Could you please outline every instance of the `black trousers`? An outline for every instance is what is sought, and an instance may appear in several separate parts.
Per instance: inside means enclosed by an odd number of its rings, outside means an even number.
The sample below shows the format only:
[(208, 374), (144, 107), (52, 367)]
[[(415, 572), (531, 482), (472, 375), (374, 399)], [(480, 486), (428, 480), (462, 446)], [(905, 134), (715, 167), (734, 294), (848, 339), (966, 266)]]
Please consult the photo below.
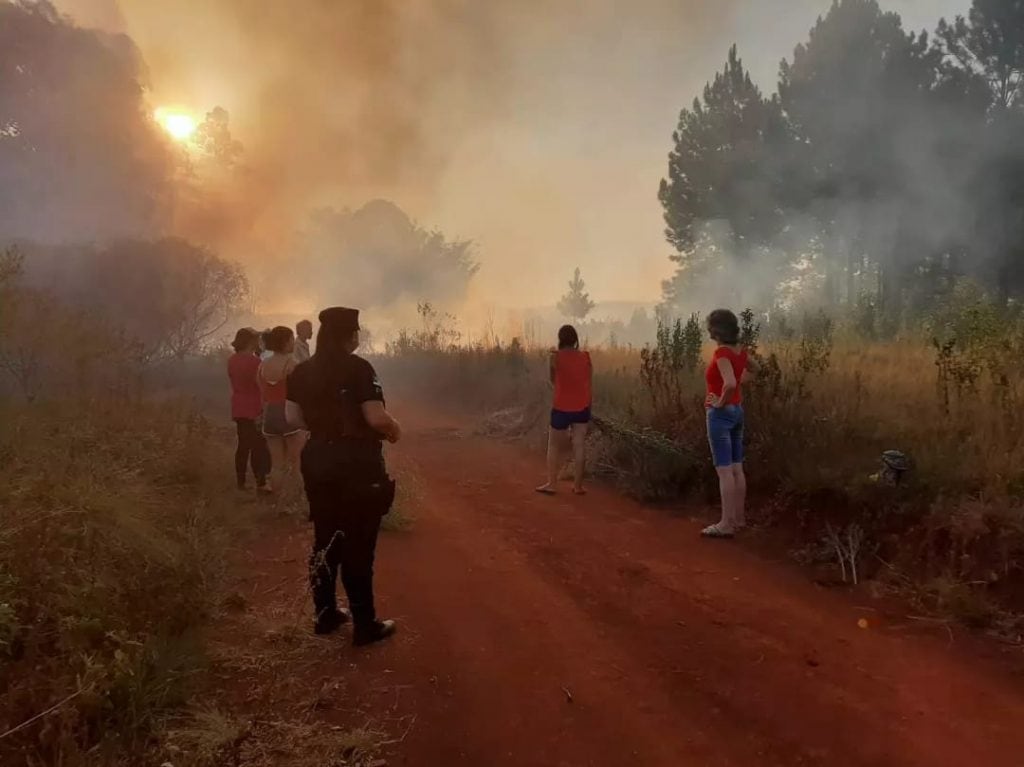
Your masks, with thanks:
[(245, 485), (247, 474), (247, 464), (250, 464), (258, 487), (262, 487), (265, 483), (271, 469), (271, 456), (264, 437), (256, 421), (252, 419), (236, 418), (237, 438), (237, 445), (235, 455), (236, 476), (239, 488)]
[(314, 541), (309, 568), (310, 582), (316, 617), (337, 609), (336, 584), (339, 571), (355, 626), (366, 625), (376, 620), (373, 586), (373, 571), (376, 544), (381, 520), (380, 510), (366, 508), (354, 500), (357, 496), (349, 487), (335, 480), (319, 480), (306, 476), (305, 481), (311, 516), (314, 527)]

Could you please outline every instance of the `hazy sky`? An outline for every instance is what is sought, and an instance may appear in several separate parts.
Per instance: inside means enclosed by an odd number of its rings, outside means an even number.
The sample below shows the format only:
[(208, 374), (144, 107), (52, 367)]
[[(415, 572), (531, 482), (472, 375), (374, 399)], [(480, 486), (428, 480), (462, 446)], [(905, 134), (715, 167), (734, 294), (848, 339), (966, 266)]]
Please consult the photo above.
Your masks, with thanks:
[[(252, 215), (269, 216), (286, 209), (296, 216), (310, 204), (359, 205), (371, 196), (387, 196), (422, 223), (478, 242), (482, 265), (475, 297), (500, 305), (528, 305), (554, 302), (578, 264), (595, 299), (657, 300), (661, 281), (671, 270), (656, 193), (680, 107), (688, 105), (723, 62), (733, 41), (764, 90), (773, 91), (779, 61), (801, 40), (830, 0), (410, 0), (380, 3), (373, 12), (353, 11), (354, 2), (238, 0), (61, 0), (57, 5), (85, 23), (125, 30), (138, 42), (149, 65), (153, 98), (203, 111), (218, 103), (231, 111), (234, 128), (252, 156), (265, 157), (275, 195)], [(882, 6), (902, 13), (906, 28), (933, 30), (939, 17), (965, 12), (969, 0), (884, 0)]]

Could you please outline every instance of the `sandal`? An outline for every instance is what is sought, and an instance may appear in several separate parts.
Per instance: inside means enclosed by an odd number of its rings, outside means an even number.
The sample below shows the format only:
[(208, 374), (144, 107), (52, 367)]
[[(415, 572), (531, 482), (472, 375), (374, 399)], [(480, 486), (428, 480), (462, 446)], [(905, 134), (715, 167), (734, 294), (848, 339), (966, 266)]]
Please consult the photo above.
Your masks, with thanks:
[(539, 487), (535, 488), (535, 492), (545, 495), (552, 496), (556, 495), (556, 491), (552, 488), (546, 485), (544, 485)]
[(735, 537), (735, 533), (723, 529), (717, 524), (713, 524), (703, 529), (701, 532), (702, 537), (718, 539), (731, 539)]

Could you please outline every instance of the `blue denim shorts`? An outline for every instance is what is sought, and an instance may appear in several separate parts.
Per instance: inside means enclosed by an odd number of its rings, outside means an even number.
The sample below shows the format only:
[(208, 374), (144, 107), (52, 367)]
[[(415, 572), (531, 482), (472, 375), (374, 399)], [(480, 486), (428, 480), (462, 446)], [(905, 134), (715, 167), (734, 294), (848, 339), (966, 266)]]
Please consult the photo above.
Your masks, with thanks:
[(744, 411), (741, 405), (727, 405), (720, 408), (707, 408), (707, 432), (715, 467), (718, 468), (743, 463), (744, 457), (743, 439), (744, 435)]

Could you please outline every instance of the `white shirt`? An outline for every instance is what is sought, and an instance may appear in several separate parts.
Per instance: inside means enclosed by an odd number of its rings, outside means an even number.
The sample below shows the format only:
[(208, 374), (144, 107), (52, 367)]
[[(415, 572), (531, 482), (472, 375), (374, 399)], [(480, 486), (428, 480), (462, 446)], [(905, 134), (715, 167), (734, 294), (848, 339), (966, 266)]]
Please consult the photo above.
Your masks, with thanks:
[(294, 355), (296, 362), (300, 363), (309, 360), (311, 355), (308, 342), (300, 338), (296, 338), (295, 342)]

